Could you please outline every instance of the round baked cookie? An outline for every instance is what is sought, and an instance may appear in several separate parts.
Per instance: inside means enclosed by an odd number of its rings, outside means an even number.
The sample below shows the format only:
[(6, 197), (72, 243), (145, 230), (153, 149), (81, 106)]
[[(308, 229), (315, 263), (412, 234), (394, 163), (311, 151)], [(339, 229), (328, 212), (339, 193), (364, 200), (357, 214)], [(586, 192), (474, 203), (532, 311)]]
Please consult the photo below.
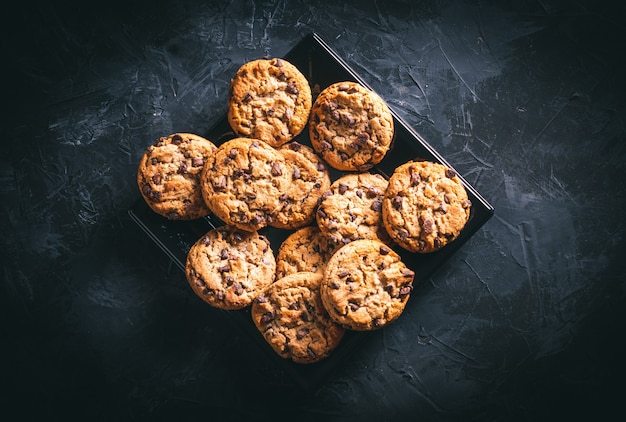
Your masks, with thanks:
[(455, 171), (441, 164), (427, 161), (410, 161), (396, 168), (389, 180), (389, 185), (383, 201), (383, 220), (385, 228), (392, 239), (402, 247), (412, 252), (427, 253), (437, 251), (457, 238), (469, 219), (471, 208), (471, 202), (463, 185)]
[(319, 273), (323, 273), (327, 262), (337, 248), (333, 241), (321, 232), (317, 225), (313, 225), (300, 228), (289, 235), (282, 243), (277, 252), (276, 259), (276, 278), (281, 278), (293, 273), (305, 271)]
[(286, 192), (291, 181), (291, 173), (282, 155), (274, 148), (260, 140), (245, 138), (234, 138), (220, 145), (208, 159), (205, 165), (201, 181), (204, 200), (213, 213), (227, 224), (231, 224), (244, 230), (255, 231), (267, 226), (274, 213), (281, 208), (280, 196)]
[(325, 358), (338, 346), (346, 330), (334, 322), (329, 316), (322, 303), (319, 292), (322, 275), (318, 273), (306, 272), (300, 272), (282, 278), (266, 288), (254, 301), (251, 308), (251, 312), (254, 323), (265, 339), (278, 355), (286, 359), (290, 359), (295, 362), (304, 364), (317, 362)]
[(333, 167), (343, 171), (366, 171), (382, 160), (390, 148), (394, 134), (394, 124), (391, 112), (387, 105), (377, 94), (365, 87), (355, 82), (336, 82), (320, 92), (312, 107), (309, 120), (309, 134), (313, 148)]
[(216, 147), (212, 142), (200, 136), (189, 133), (176, 133), (166, 137), (162, 137), (147, 148), (140, 159), (137, 175), (137, 183), (142, 196), (148, 205), (154, 212), (171, 220), (190, 220), (200, 218), (210, 214), (210, 210), (205, 203), (202, 196), (200, 179), (204, 164), (209, 156), (215, 151)]
[(340, 248), (331, 258), (327, 264), (320, 290), (323, 303), (332, 319), (341, 325), (352, 330), (365, 331), (381, 328), (396, 320), (403, 312), (413, 287), (414, 272), (402, 262), (400, 256), (389, 247), (380, 241), (363, 239), (354, 241)]
[(230, 82), (227, 117), (231, 127), (238, 136), (260, 139), (275, 147), (282, 145), (296, 137), (303, 130), (307, 123), (312, 103), (311, 90), (307, 79), (292, 63), (280, 58), (253, 60), (242, 65)]
[(185, 270), (187, 279), (194, 292), (208, 304), (221, 309), (232, 310), (241, 309), (251, 304), (264, 288), (274, 282), (276, 265), (275, 258), (268, 239), (257, 232), (249, 232), (226, 225), (211, 230), (201, 237), (190, 249), (187, 256)]
[(384, 177), (375, 173), (364, 172), (362, 173), (347, 173), (335, 180), (331, 185), (330, 189), (324, 193), (316, 213), (316, 221), (321, 231), (339, 246), (358, 239), (376, 239), (388, 242), (389, 239), (382, 222), (382, 202), (388, 183)]
[(285, 229), (296, 229), (310, 224), (315, 218), (315, 211), (323, 193), (329, 188), (331, 182), (328, 168), (320, 157), (309, 147), (293, 141), (278, 148), (278, 152), (282, 154), (289, 169), (290, 181), (286, 191), (280, 196), (281, 206), (269, 223), (270, 226)]

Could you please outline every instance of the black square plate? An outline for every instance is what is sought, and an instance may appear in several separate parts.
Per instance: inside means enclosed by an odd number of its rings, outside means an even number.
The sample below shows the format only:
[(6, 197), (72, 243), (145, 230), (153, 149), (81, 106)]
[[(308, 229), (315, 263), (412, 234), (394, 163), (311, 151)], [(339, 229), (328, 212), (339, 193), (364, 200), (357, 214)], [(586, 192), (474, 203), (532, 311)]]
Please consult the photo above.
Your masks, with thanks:
[[(224, 223), (213, 216), (193, 221), (170, 221), (151, 211), (141, 197), (129, 212), (130, 216), (149, 237), (160, 247), (176, 266), (183, 270), (188, 252), (193, 243), (209, 230)], [(363, 342), (369, 333), (348, 331), (341, 343), (331, 356), (320, 362), (312, 364), (297, 364), (279, 357), (265, 341), (254, 325), (248, 308), (240, 311), (223, 311), (232, 318), (234, 323), (258, 341), (260, 347), (268, 352), (269, 359), (275, 359), (280, 368), (293, 377), (298, 384), (307, 389), (313, 389), (320, 385), (332, 370)], [(307, 78), (313, 90), (322, 89), (337, 81), (354, 81), (370, 88), (317, 34), (313, 33), (303, 38), (284, 58), (296, 66)], [(470, 219), (457, 239), (439, 251), (431, 254), (415, 254), (396, 248), (405, 263), (416, 272), (415, 287), (425, 280), (475, 233), (494, 213), (493, 207), (465, 180), (461, 177), (472, 203)], [(414, 131), (392, 110), (395, 126), (395, 136), (392, 148), (381, 163), (373, 170), (390, 177), (396, 167), (412, 159), (423, 159), (444, 164), (452, 168), (419, 134)], [(234, 136), (226, 117), (226, 105), (224, 105), (224, 115), (209, 132), (201, 135), (219, 145)], [(267, 227), (261, 231), (270, 241), (275, 252), (281, 243), (292, 232)], [(295, 139), (300, 143), (310, 145), (307, 128)], [(332, 170), (330, 179), (334, 180), (342, 174)]]

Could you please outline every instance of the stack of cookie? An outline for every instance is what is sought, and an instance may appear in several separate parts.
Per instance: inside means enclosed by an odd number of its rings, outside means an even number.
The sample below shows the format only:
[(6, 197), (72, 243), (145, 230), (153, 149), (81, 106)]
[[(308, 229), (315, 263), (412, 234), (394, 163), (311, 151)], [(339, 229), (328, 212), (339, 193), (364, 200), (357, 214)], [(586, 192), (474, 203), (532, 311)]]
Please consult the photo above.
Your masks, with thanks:
[[(278, 58), (254, 60), (243, 65), (231, 79), (227, 119), (236, 136), (218, 146), (197, 135), (181, 133), (162, 138), (147, 149), (140, 162), (137, 180), (143, 198), (154, 211), (168, 219), (187, 220), (213, 214), (225, 224), (204, 234), (189, 250), (185, 273), (192, 290), (209, 305), (230, 311), (250, 308), (253, 322), (278, 355), (299, 363), (314, 363), (328, 356), (340, 342), (346, 330), (366, 331), (383, 328), (401, 316), (413, 288), (414, 272), (403, 263), (395, 247), (418, 253), (433, 253), (456, 239), (469, 218), (471, 205), (461, 181), (453, 170), (435, 162), (411, 161), (398, 167), (388, 179), (370, 170), (385, 158), (394, 137), (394, 118), (384, 101), (368, 88), (347, 80), (324, 87), (313, 101), (310, 85), (304, 75), (288, 61)], [(292, 230), (276, 252), (260, 230), (265, 227)], [(302, 135), (308, 125), (309, 146)], [(339, 171), (332, 181), (329, 167)]]

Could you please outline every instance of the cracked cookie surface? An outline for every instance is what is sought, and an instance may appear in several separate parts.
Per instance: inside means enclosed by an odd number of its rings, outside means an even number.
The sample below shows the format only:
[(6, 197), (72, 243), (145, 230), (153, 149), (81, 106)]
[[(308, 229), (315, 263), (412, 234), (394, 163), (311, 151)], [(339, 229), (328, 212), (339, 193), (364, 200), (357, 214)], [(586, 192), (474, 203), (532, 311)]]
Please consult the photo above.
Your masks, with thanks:
[(197, 135), (189, 133), (176, 133), (169, 136), (160, 138), (146, 149), (140, 160), (137, 175), (137, 183), (142, 196), (151, 209), (158, 214), (172, 220), (190, 220), (200, 218), (211, 213), (203, 199), (200, 180), (204, 164), (210, 155), (216, 150), (216, 146), (210, 141)]
[(237, 135), (260, 139), (275, 147), (282, 145), (292, 140), (303, 130), (307, 123), (312, 103), (311, 90), (307, 79), (292, 63), (280, 58), (253, 60), (242, 65), (231, 80), (229, 94), (227, 116), (230, 125)]
[(323, 273), (327, 262), (337, 248), (333, 241), (321, 232), (316, 225), (302, 227), (290, 234), (282, 243), (277, 252), (276, 259), (277, 269), (276, 267), (277, 278), (281, 278), (287, 275), (305, 271), (317, 273)]
[(374, 173), (365, 172), (363, 173), (348, 173), (335, 180), (328, 191), (324, 193), (316, 213), (316, 221), (321, 231), (338, 245), (344, 244), (357, 239), (376, 239), (387, 242), (389, 239), (382, 222), (382, 202), (388, 183), (384, 177)]
[(396, 168), (389, 180), (389, 185), (383, 201), (383, 220), (386, 230), (394, 241), (404, 248), (412, 252), (425, 253), (435, 252), (456, 239), (470, 218), (471, 202), (463, 185), (455, 171), (441, 164), (427, 161), (411, 161)]
[(290, 181), (286, 191), (282, 193), (280, 197), (281, 205), (269, 225), (273, 227), (285, 229), (297, 229), (313, 222), (318, 203), (322, 195), (330, 186), (330, 177), (328, 169), (323, 160), (309, 147), (294, 141), (279, 147), (278, 152), (284, 157), (288, 170), (288, 177)]
[(396, 320), (403, 312), (413, 287), (414, 272), (402, 262), (400, 256), (384, 243), (374, 240), (356, 240), (342, 247), (332, 256), (327, 265), (320, 289), (322, 300), (331, 318), (346, 328), (359, 331), (367, 331), (381, 328)]
[(255, 231), (265, 227), (281, 207), (280, 197), (288, 188), (291, 177), (283, 156), (272, 147), (260, 140), (245, 138), (234, 138), (220, 145), (208, 159), (202, 175), (202, 189), (204, 200), (213, 213), (227, 224), (236, 226), (244, 230)]
[(188, 283), (196, 294), (207, 303), (217, 308), (229, 310), (241, 309), (250, 305), (263, 289), (275, 281), (275, 258), (269, 242), (265, 236), (239, 229), (233, 226), (221, 226), (206, 233), (191, 247), (187, 255), (185, 272)]
[(334, 168), (344, 171), (366, 171), (381, 161), (390, 149), (394, 134), (394, 124), (392, 114), (386, 103), (376, 93), (357, 83), (347, 81), (335, 83), (323, 89), (313, 103), (309, 119), (309, 135), (314, 149)]
[(290, 359), (297, 363), (312, 363), (317, 362), (325, 358), (337, 347), (344, 335), (345, 329), (332, 320), (323, 306), (319, 292), (322, 275), (317, 273), (307, 272), (299, 272), (280, 279), (265, 289), (253, 302), (251, 312), (254, 324), (277, 354), (286, 359)]

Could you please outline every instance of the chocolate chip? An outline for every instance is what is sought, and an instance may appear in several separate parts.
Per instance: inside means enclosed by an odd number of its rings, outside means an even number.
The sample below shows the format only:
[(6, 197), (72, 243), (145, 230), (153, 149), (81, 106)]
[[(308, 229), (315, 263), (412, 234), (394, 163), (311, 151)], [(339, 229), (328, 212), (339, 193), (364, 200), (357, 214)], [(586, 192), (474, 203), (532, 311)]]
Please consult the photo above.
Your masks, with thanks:
[(367, 197), (371, 199), (376, 197), (379, 195), (379, 191), (377, 188), (373, 187), (369, 187), (367, 190), (367, 194), (366, 192)]
[(350, 273), (349, 271), (344, 269), (345, 270), (341, 270), (338, 274), (338, 277), (343, 278), (344, 278), (351, 274)]
[(420, 239), (419, 241), (418, 239), (418, 249), (420, 250), (424, 250), (426, 246), (426, 242), (425, 241)]
[(241, 296), (244, 292), (243, 286), (239, 283), (234, 283), (233, 286), (234, 291), (236, 295)]
[(273, 312), (265, 312), (261, 317), (261, 323), (266, 324), (274, 320), (275, 316)]
[(237, 155), (237, 150), (236, 148), (232, 148), (229, 150), (228, 157), (228, 158), (233, 159), (235, 159)]
[(245, 103), (247, 103), (251, 101), (252, 100), (252, 96), (250, 92), (247, 92), (243, 99), (241, 100)]
[(300, 309), (300, 306), (298, 302), (293, 302), (289, 304), (288, 309), (291, 310), (296, 310)]
[(450, 178), (454, 178), (456, 176), (456, 172), (454, 170), (450, 169), (446, 169), (445, 174), (446, 177)]
[(263, 295), (261, 294), (254, 299), (256, 303), (260, 304), (265, 303), (267, 302), (267, 298)]
[(283, 82), (287, 80), (287, 78), (285, 72), (280, 72), (278, 76), (277, 77), (278, 80), (283, 81)]
[(229, 264), (226, 264), (221, 267), (218, 268), (218, 271), (222, 273), (231, 271), (231, 268)]
[(317, 213), (318, 216), (322, 218), (326, 218), (327, 216), (327, 215), (323, 208), (318, 208)]
[(349, 306), (348, 304), (350, 311), (352, 311), (353, 312), (359, 309), (360, 307), (357, 303), (351, 302), (349, 302)]
[(301, 173), (299, 168), (294, 166), (292, 175), (293, 179), (297, 179), (296, 180), (301, 178)]
[(444, 194), (443, 197), (443, 199), (446, 204), (450, 204), (450, 199), (447, 194)]
[(303, 145), (295, 141), (293, 142), (291, 142), (289, 146), (291, 150), (295, 151), (296, 152), (300, 151)]
[(412, 287), (410, 286), (404, 286), (402, 287), (401, 287), (399, 292), (400, 296), (404, 296), (409, 295), (412, 290)]
[(330, 286), (331, 288), (336, 290), (340, 288), (340, 287), (339, 283), (338, 283), (334, 281), (330, 283)]
[(439, 238), (435, 238), (433, 243), (435, 248), (438, 249), (442, 246), (441, 240)]
[(341, 84), (337, 87), (339, 91), (346, 91), (351, 87), (347, 84)]
[(338, 110), (333, 110), (331, 113), (331, 117), (336, 121), (340, 121), (341, 120), (341, 116)]
[(232, 237), (233, 241), (237, 243), (241, 242), (244, 238), (244, 236), (241, 232), (237, 231), (236, 231), (232, 233)]
[(415, 186), (419, 184), (421, 180), (421, 178), (419, 174), (414, 167), (410, 167), (410, 184), (411, 186)]
[(192, 166), (195, 167), (200, 167), (204, 165), (204, 159), (201, 157), (196, 157), (192, 159)]
[(154, 165), (158, 164), (159, 162), (160, 161), (156, 158), (152, 158), (151, 160), (151, 164)]
[(157, 185), (161, 184), (162, 178), (160, 174), (155, 174), (151, 179), (153, 183)]
[(305, 337), (309, 332), (309, 329), (305, 328), (299, 328), (296, 332), (296, 337), (297, 339), (301, 339)]
[(272, 164), (271, 171), (272, 176), (278, 176), (282, 175), (282, 169), (279, 162), (275, 162)]
[(220, 258), (223, 260), (225, 260), (229, 258), (229, 253), (227, 248), (222, 248), (220, 252)]
[(227, 185), (226, 176), (221, 176), (217, 181), (213, 181), (212, 184), (213, 188), (217, 191), (221, 191), (225, 190)]
[(386, 255), (390, 253), (390, 249), (388, 247), (384, 246), (380, 246), (379, 251), (381, 255)]
[(404, 268), (401, 272), (403, 276), (408, 277), (414, 277), (415, 273), (411, 270), (407, 268)]
[(342, 113), (341, 116), (341, 121), (345, 124), (349, 126), (351, 126), (355, 124), (356, 122), (356, 120), (351, 114), (347, 113)]
[(332, 144), (325, 140), (321, 142), (320, 145), (321, 152), (334, 150)]
[(340, 183), (338, 187), (338, 192), (343, 195), (348, 189), (349, 188), (347, 184), (343, 183)]
[(381, 318), (376, 318), (372, 320), (372, 326), (375, 328), (382, 327), (384, 324), (384, 320), (380, 319)]
[(401, 209), (403, 201), (403, 197), (398, 195), (394, 197), (392, 201), (392, 206), (396, 209), (398, 210)]
[(359, 189), (358, 188), (355, 192), (355, 193), (358, 198), (362, 198), (363, 196), (363, 191)]
[(299, 93), (299, 90), (295, 83), (296, 82), (291, 81), (289, 82), (288, 82), (286, 90), (290, 93), (296, 95)]
[(314, 359), (318, 356), (317, 355), (313, 349), (309, 346), (307, 346), (307, 354), (310, 359)]
[(185, 163), (184, 161), (180, 163), (180, 167), (179, 168), (178, 173), (183, 174), (187, 174), (188, 170), (186, 162)]
[(403, 228), (398, 230), (398, 235), (401, 240), (404, 240), (408, 238), (409, 236), (409, 232), (405, 229)]
[(283, 63), (281, 59), (277, 58), (276, 58), (274, 62), (274, 66), (278, 67), (282, 67), (283, 65)]
[(329, 112), (330, 110), (331, 112), (337, 109), (338, 107), (337, 103), (333, 102), (328, 102), (328, 104), (326, 106)]
[(180, 145), (182, 142), (182, 137), (180, 135), (176, 134), (174, 136), (173, 134), (172, 140), (171, 142), (176, 145)]
[(425, 234), (431, 234), (433, 231), (433, 221), (429, 219), (427, 219), (423, 221), (422, 225), (422, 229)]
[(365, 132), (360, 132), (362, 133), (358, 134), (357, 139), (359, 143), (364, 144), (370, 139), (370, 137), (369, 133)]
[(470, 208), (472, 204), (470, 200), (468, 199), (462, 201), (461, 206), (465, 209)]

